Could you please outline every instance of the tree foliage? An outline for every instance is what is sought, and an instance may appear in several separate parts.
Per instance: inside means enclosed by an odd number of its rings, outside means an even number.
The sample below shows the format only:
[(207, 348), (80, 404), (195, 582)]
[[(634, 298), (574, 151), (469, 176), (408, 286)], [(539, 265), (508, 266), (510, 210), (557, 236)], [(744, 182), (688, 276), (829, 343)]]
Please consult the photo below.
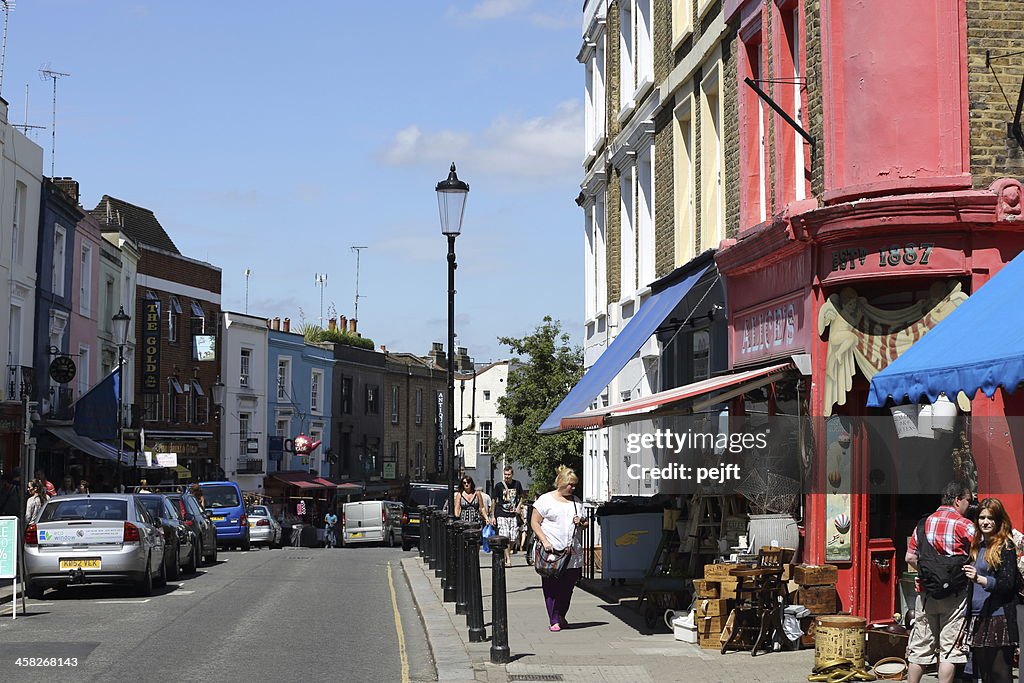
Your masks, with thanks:
[(583, 371), (583, 356), (581, 347), (570, 345), (569, 334), (562, 332), (560, 322), (547, 315), (533, 333), (522, 338), (501, 337), (498, 342), (509, 347), (517, 358), (510, 368), (506, 393), (498, 402), (498, 411), (510, 421), (505, 439), (492, 442), (492, 457), (497, 460), (503, 457), (526, 468), (534, 480), (531, 494), (535, 496), (551, 489), (557, 466), (563, 464), (572, 467), (581, 478), (583, 435), (578, 431), (546, 435), (538, 434), (538, 428), (580, 379)]

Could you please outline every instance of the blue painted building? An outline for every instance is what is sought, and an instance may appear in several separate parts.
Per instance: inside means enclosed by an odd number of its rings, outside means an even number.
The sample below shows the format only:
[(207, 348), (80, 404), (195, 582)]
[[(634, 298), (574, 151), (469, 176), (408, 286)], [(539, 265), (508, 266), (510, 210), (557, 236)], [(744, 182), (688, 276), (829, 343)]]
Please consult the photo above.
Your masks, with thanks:
[[(332, 446), (333, 396), (332, 372), (334, 361), (333, 352), (330, 347), (326, 348), (306, 343), (303, 335), (272, 328), (268, 331), (268, 353), (267, 432), (269, 436), (269, 451), (268, 474), (281, 471), (311, 471), (319, 476), (327, 476), (331, 470), (330, 460), (335, 454)], [(293, 454), (285, 451), (285, 443), (302, 433), (322, 442), (306, 463)]]

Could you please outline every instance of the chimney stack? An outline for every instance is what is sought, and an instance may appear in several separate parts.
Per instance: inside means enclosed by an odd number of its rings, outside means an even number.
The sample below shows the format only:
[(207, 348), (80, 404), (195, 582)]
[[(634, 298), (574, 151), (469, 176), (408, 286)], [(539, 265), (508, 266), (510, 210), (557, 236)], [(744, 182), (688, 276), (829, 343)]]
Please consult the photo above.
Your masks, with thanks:
[(354, 335), (358, 337), (357, 324), (357, 320), (354, 318), (349, 320), (349, 332)]
[(282, 331), (286, 333), (290, 333), (290, 318), (286, 317), (282, 320)]
[(333, 332), (337, 330), (337, 322), (336, 318), (330, 318), (329, 321), (329, 327), (328, 329)]
[(79, 188), (79, 183), (70, 177), (51, 178), (51, 181), (56, 188), (60, 190), (77, 205), (79, 204), (80, 195)]
[(347, 325), (348, 325), (346, 316), (342, 315), (338, 319), (338, 329), (342, 332), (347, 332)]
[(273, 319), (271, 329), (275, 331), (280, 331), (280, 326), (281, 320), (279, 316), (275, 316)]
[(447, 368), (447, 360), (443, 345), (441, 342), (433, 342), (432, 345), (429, 357), (435, 364), (442, 368)]

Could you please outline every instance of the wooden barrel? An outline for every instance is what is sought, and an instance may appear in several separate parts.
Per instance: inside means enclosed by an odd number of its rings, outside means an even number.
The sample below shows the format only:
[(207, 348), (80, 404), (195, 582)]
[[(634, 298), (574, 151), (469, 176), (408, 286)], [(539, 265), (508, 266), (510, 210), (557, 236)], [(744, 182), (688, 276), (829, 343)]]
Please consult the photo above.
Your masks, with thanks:
[(866, 619), (840, 614), (839, 616), (818, 616), (815, 621), (815, 657), (814, 664), (816, 668), (835, 659), (848, 659), (858, 668), (863, 668), (865, 663), (865, 635)]

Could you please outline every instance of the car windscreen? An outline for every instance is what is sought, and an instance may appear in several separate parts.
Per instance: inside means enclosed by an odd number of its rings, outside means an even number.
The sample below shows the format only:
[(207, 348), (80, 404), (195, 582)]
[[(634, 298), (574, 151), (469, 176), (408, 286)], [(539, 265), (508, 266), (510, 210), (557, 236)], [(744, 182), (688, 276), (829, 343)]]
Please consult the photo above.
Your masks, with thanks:
[(39, 523), (71, 520), (100, 520), (123, 521), (127, 520), (127, 502), (123, 500), (91, 498), (87, 499), (55, 499), (48, 503), (40, 515)]
[(434, 505), (438, 507), (443, 506), (446, 498), (447, 489), (423, 488), (416, 487), (411, 489), (410, 496), (412, 500), (412, 504), (416, 506), (423, 506)]
[(253, 506), (249, 514), (253, 516), (266, 517), (271, 516), (268, 510), (265, 506)]
[(240, 502), (237, 491), (234, 487), (225, 485), (203, 485), (202, 490), (207, 508), (213, 508), (236, 507), (240, 506)]
[(144, 497), (140, 496), (140, 501), (144, 507), (155, 520), (157, 520), (166, 515), (164, 509), (161, 499), (154, 497)]

